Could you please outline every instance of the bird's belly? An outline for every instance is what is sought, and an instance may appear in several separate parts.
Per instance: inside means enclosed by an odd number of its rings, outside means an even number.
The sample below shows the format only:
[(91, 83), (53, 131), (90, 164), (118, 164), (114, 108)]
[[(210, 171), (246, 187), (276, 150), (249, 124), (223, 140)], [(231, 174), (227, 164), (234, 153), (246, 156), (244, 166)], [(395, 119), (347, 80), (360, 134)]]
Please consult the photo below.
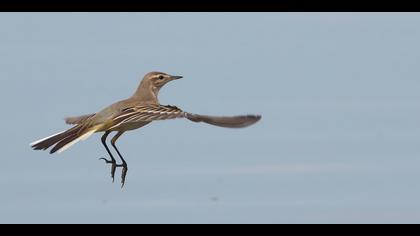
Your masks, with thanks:
[(124, 123), (114, 128), (110, 130), (112, 131), (127, 131), (137, 129), (146, 125), (151, 122), (127, 122), (129, 123)]

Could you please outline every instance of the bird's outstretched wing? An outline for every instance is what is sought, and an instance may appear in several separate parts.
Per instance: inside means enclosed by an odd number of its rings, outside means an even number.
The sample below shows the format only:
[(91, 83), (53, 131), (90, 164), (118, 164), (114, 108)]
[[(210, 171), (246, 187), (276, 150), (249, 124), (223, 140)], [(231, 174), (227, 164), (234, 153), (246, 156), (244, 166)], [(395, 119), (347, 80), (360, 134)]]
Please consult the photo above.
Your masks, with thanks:
[(157, 120), (162, 120), (180, 118), (186, 118), (192, 121), (197, 122), (202, 122), (217, 126), (231, 128), (238, 128), (245, 127), (251, 125), (255, 123), (261, 119), (261, 115), (251, 115), (229, 116), (213, 116), (199, 115), (191, 113), (186, 112), (182, 110), (175, 106), (153, 105), (142, 105), (130, 107), (122, 110), (120, 114), (113, 118), (112, 122), (113, 126), (109, 129), (115, 128), (125, 123), (138, 122), (149, 122)]
[(213, 125), (221, 127), (230, 128), (241, 128), (249, 126), (257, 122), (261, 119), (261, 115), (249, 115), (227, 116), (214, 116), (200, 115), (189, 113), (187, 113), (186, 116), (189, 120), (196, 122), (202, 122)]

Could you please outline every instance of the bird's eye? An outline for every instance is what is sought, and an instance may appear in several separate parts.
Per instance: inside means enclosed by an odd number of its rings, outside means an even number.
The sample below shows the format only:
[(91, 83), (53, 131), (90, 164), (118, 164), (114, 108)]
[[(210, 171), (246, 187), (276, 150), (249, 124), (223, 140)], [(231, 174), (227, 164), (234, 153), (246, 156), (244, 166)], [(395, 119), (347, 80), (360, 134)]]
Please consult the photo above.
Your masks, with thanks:
[(163, 74), (162, 76), (161, 74), (158, 78), (159, 80), (163, 80), (164, 78)]

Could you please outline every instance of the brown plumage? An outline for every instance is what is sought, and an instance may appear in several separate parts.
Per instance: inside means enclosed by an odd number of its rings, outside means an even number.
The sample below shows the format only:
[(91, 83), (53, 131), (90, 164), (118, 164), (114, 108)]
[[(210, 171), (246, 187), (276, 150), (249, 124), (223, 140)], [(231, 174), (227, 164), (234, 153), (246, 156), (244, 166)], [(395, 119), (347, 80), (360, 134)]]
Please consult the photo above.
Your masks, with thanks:
[[(129, 98), (113, 104), (96, 113), (73, 117), (65, 118), (65, 122), (74, 126), (67, 130), (35, 142), (30, 144), (34, 150), (45, 150), (51, 147), (50, 153), (60, 152), (65, 150), (77, 142), (85, 139), (94, 133), (99, 132), (105, 132), (101, 140), (111, 159), (109, 160), (102, 158), (107, 163), (112, 164), (111, 169), (111, 175), (114, 180), (115, 167), (123, 167), (122, 176), (122, 186), (124, 186), (125, 178), (128, 168), (126, 163), (115, 144), (117, 140), (124, 132), (142, 127), (153, 121), (180, 118), (184, 118), (196, 122), (202, 122), (217, 126), (231, 128), (240, 128), (249, 126), (255, 123), (261, 119), (260, 115), (220, 116), (214, 116), (200, 115), (186, 112), (175, 106), (163, 105), (159, 104), (158, 95), (160, 88), (170, 81), (182, 78), (181, 76), (173, 76), (160, 72), (149, 72), (143, 79), (134, 94)], [(116, 164), (116, 161), (106, 144), (106, 138), (113, 131), (118, 132), (112, 139), (111, 143), (121, 160), (123, 164)]]

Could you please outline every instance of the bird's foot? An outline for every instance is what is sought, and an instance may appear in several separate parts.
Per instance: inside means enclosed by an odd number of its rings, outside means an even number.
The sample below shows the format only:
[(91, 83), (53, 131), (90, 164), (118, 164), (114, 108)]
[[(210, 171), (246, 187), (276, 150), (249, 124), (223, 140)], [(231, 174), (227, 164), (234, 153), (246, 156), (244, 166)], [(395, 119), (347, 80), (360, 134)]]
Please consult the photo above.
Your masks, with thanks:
[(104, 158), (100, 158), (100, 160), (104, 160), (106, 164), (111, 164), (111, 172), (112, 182), (114, 182), (115, 178), (115, 174), (117, 166), (118, 167), (123, 167), (121, 177), (122, 178), (121, 183), (122, 184), (121, 187), (122, 188), (124, 187), (126, 176), (128, 171), (128, 167), (126, 163), (121, 164), (117, 164), (115, 159), (107, 160), (109, 159)]
[(111, 164), (111, 172), (112, 182), (114, 182), (115, 178), (115, 174), (117, 166), (118, 167), (122, 167), (122, 165), (119, 165), (117, 164), (115, 159), (108, 160), (105, 158), (101, 158), (98, 160), (104, 160), (106, 164)]

